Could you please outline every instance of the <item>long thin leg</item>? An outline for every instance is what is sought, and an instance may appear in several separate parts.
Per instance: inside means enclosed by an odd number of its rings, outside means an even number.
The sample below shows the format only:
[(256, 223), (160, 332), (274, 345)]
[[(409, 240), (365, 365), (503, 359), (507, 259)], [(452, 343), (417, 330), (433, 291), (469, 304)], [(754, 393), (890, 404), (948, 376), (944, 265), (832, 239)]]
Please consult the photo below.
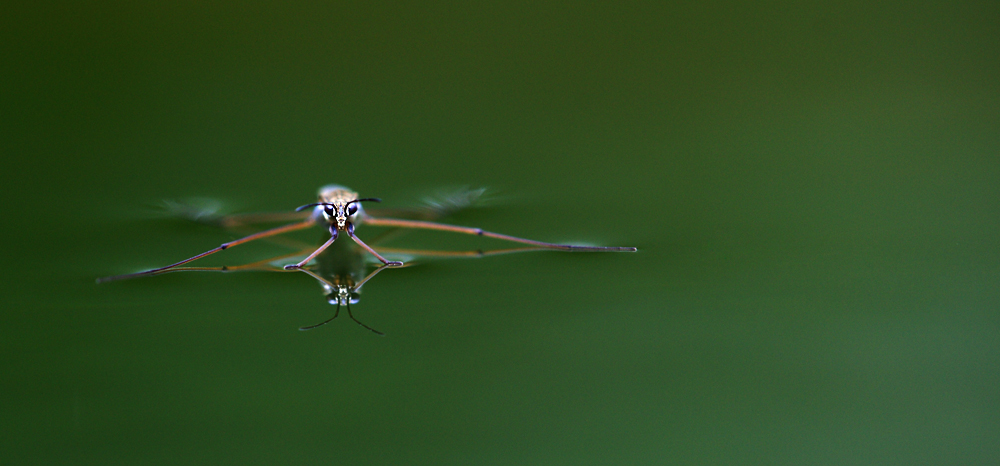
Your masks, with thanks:
[[(473, 206), (484, 193), (484, 188), (474, 189), (465, 188), (449, 192), (441, 192), (429, 198), (425, 198), (421, 206), (409, 208), (366, 208), (366, 216), (371, 215), (377, 218), (387, 217), (426, 221), (436, 221), (442, 218)], [(396, 228), (385, 230), (373, 238), (369, 238), (372, 244), (379, 244), (406, 231), (402, 229)]]
[(385, 218), (364, 217), (364, 223), (379, 226), (425, 229), (448, 231), (488, 237), (526, 244), (544, 248), (577, 251), (621, 251), (634, 252), (638, 250), (634, 247), (608, 247), (555, 244), (522, 238), (491, 232), (476, 228), (458, 226), (426, 221)]
[(395, 261), (388, 261), (374, 250), (357, 237), (354, 233), (354, 227), (352, 223), (347, 223), (347, 232), (350, 238), (365, 249), (370, 253), (380, 260), (384, 265), (397, 267), (403, 265), (403, 262)]
[(440, 191), (423, 199), (420, 205), (409, 207), (397, 208), (375, 207), (366, 207), (365, 212), (369, 215), (380, 218), (385, 217), (400, 218), (429, 221), (434, 221), (462, 210), (472, 207), (477, 204), (486, 191), (486, 188), (471, 189), (467, 187), (450, 191)]
[(313, 225), (315, 221), (310, 218), (306, 221), (290, 224), (256, 233), (230, 242), (225, 243), (215, 248), (179, 262), (166, 266), (146, 271), (101, 278), (96, 281), (100, 283), (157, 274), (226, 249), (230, 247), (266, 237), (307, 228)]
[(308, 253), (311, 248), (305, 250), (297, 251), (293, 253), (280, 255), (251, 263), (233, 266), (205, 267), (177, 267), (161, 271), (152, 275), (156, 275), (178, 272), (195, 272), (199, 271), (216, 272), (258, 271), (285, 272), (283, 268), (271, 265), (273, 262), (292, 257), (302, 256), (303, 254)]
[(169, 200), (163, 200), (163, 207), (171, 216), (183, 218), (199, 223), (230, 228), (262, 223), (287, 223), (297, 221), (303, 221), (310, 216), (313, 212), (264, 212), (229, 214), (220, 214), (216, 212), (218, 206), (196, 205), (201, 203), (193, 204)]
[[(306, 221), (314, 212), (263, 212), (220, 215), (210, 208), (202, 208), (180, 202), (164, 200), (164, 207), (175, 217), (183, 218), (193, 222), (223, 228), (242, 236), (256, 233), (260, 228), (247, 228), (251, 225), (265, 223), (279, 223), (283, 224)], [(273, 243), (292, 248), (300, 248), (300, 242), (278, 236), (273, 236), (266, 239)]]
[(393, 248), (379, 247), (378, 250), (382, 253), (408, 255), (426, 257), (453, 258), (476, 258), (492, 256), (525, 252), (548, 251), (552, 251), (552, 248), (536, 247), (525, 247), (490, 250), (445, 251), (435, 250)]
[(338, 237), (339, 231), (336, 226), (331, 224), (329, 230), (332, 236), (326, 242), (299, 263), (286, 265), (284, 267), (285, 270), (300, 269), (311, 260), (336, 241)]

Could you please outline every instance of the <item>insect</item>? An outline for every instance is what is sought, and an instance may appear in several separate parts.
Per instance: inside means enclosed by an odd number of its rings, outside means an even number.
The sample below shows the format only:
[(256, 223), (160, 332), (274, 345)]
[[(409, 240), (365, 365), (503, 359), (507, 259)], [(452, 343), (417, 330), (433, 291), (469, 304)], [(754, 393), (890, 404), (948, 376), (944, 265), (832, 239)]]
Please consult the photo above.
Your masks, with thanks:
[[(360, 288), (385, 268), (405, 267), (404, 262), (387, 260), (380, 252), (410, 257), (480, 257), (521, 252), (551, 249), (575, 251), (637, 251), (631, 247), (606, 247), (554, 244), (490, 232), (475, 228), (444, 224), (431, 221), (472, 203), (464, 197), (477, 197), (482, 191), (461, 192), (417, 215), (420, 219), (377, 217), (368, 214), (362, 206), (362, 202), (381, 202), (376, 198), (360, 198), (357, 193), (339, 185), (329, 185), (320, 189), (317, 202), (299, 207), (295, 212), (271, 214), (249, 214), (224, 217), (208, 221), (228, 227), (240, 226), (252, 223), (296, 220), (292, 223), (245, 236), (179, 262), (162, 267), (135, 273), (99, 278), (98, 283), (174, 272), (207, 271), (221, 272), (250, 271), (304, 272), (320, 282), (329, 303), (336, 306), (334, 316), (319, 324), (299, 328), (308, 330), (324, 325), (337, 317), (341, 307), (346, 307), (349, 317), (361, 326), (379, 335), (383, 333), (357, 320), (352, 313), (349, 305), (359, 303)], [(356, 236), (355, 226), (359, 224), (404, 228), (439, 230), (491, 237), (524, 244), (528, 246), (486, 251), (438, 251), (413, 249), (381, 248), (377, 251)], [(286, 241), (296, 252), (232, 267), (191, 267), (186, 264), (231, 247), (260, 239), (272, 238), (284, 233), (308, 228), (323, 223), (331, 235), (316, 249), (307, 245)], [(178, 212), (199, 221), (205, 221), (204, 213), (198, 211)], [(370, 262), (369, 258), (377, 260), (380, 266), (366, 275)], [(303, 257), (298, 263), (279, 266), (280, 261)], [(342, 232), (354, 242), (336, 242)], [(412, 210), (402, 214), (415, 215)]]
[(337, 240), (342, 232), (387, 267), (398, 267), (404, 265), (402, 261), (389, 261), (359, 238), (355, 232), (355, 224), (362, 224), (378, 226), (448, 231), (488, 237), (530, 245), (535, 248), (574, 251), (619, 251), (634, 252), (638, 249), (634, 247), (611, 247), (556, 244), (496, 233), (477, 228), (452, 225), (424, 220), (376, 217), (366, 214), (362, 206), (362, 202), (382, 202), (377, 198), (359, 198), (357, 193), (339, 185), (326, 185), (319, 190), (317, 202), (298, 207), (295, 212), (311, 211), (305, 219), (292, 223), (255, 233), (219, 246), (184, 260), (165, 266), (141, 272), (102, 278), (97, 281), (102, 282), (159, 274), (191, 262), (244, 243), (285, 233), (309, 228), (320, 222), (325, 222), (330, 235), (329, 239), (313, 252), (297, 263), (283, 266), (287, 270), (300, 269)]

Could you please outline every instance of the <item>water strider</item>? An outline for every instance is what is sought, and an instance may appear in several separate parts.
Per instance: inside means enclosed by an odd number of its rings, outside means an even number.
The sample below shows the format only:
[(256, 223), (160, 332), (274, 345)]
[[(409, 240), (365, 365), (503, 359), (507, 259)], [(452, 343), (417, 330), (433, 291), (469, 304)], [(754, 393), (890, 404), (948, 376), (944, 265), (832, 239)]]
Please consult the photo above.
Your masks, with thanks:
[(227, 243), (192, 257), (170, 265), (141, 272), (102, 278), (98, 282), (110, 281), (158, 274), (226, 249), (255, 240), (310, 227), (321, 221), (325, 221), (331, 236), (326, 242), (298, 263), (286, 265), (286, 269), (299, 269), (336, 241), (342, 231), (386, 266), (403, 266), (403, 261), (389, 261), (355, 235), (355, 224), (364, 224), (380, 226), (448, 231), (489, 237), (531, 245), (537, 248), (573, 251), (621, 251), (634, 252), (638, 250), (634, 247), (610, 247), (555, 244), (490, 232), (477, 228), (451, 225), (424, 220), (374, 217), (366, 214), (361, 204), (363, 202), (382, 202), (376, 198), (359, 198), (357, 193), (338, 185), (329, 185), (319, 189), (319, 202), (305, 205), (298, 208), (296, 212), (303, 212), (312, 207), (311, 212), (302, 220), (282, 226), (252, 234)]
[[(212, 223), (229, 227), (268, 222), (296, 220), (292, 223), (245, 236), (179, 262), (151, 270), (97, 279), (98, 283), (182, 271), (229, 271), (246, 270), (301, 271), (310, 275), (321, 283), (330, 303), (337, 306), (334, 317), (320, 324), (300, 328), (306, 330), (320, 326), (336, 318), (341, 306), (346, 306), (350, 317), (360, 325), (380, 335), (378, 331), (356, 320), (351, 313), (350, 304), (357, 303), (361, 286), (385, 268), (405, 266), (402, 261), (391, 261), (360, 239), (355, 232), (355, 225), (360, 224), (389, 227), (448, 231), (494, 238), (525, 244), (530, 246), (487, 251), (440, 251), (409, 249), (379, 248), (382, 252), (411, 256), (440, 257), (474, 257), (540, 250), (591, 251), (637, 251), (635, 247), (608, 247), (559, 244), (549, 243), (491, 232), (476, 228), (439, 223), (432, 220), (470, 204), (482, 191), (468, 192), (417, 215), (412, 211), (403, 213), (421, 218), (393, 218), (369, 215), (362, 206), (362, 202), (381, 202), (376, 198), (359, 198), (357, 193), (338, 185), (329, 185), (319, 189), (318, 202), (301, 206), (293, 213), (235, 215), (213, 219)], [(234, 267), (182, 267), (183, 265), (237, 245), (311, 227), (324, 221), (331, 236), (317, 249), (299, 247), (297, 252)], [(381, 264), (377, 269), (366, 275), (368, 257), (375, 257)], [(357, 245), (341, 242), (339, 247), (332, 247), (343, 231)], [(278, 267), (273, 263), (306, 255), (299, 262)], [(204, 221), (202, 213), (197, 213), (193, 218)]]

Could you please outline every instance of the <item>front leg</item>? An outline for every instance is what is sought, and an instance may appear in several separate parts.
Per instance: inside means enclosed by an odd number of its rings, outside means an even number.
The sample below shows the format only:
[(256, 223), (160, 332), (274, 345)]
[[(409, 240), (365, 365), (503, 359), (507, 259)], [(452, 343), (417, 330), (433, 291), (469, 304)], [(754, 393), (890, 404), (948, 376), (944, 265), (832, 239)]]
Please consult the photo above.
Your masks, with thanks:
[(346, 230), (350, 238), (369, 252), (387, 266), (398, 267), (404, 265), (403, 262), (397, 261), (389, 261), (379, 254), (357, 237), (354, 233), (354, 227), (353, 223), (349, 222), (346, 225)]
[(300, 269), (311, 260), (336, 241), (340, 232), (335, 225), (331, 223), (329, 230), (332, 237), (311, 254), (297, 264), (291, 264), (283, 266), (285, 270)]

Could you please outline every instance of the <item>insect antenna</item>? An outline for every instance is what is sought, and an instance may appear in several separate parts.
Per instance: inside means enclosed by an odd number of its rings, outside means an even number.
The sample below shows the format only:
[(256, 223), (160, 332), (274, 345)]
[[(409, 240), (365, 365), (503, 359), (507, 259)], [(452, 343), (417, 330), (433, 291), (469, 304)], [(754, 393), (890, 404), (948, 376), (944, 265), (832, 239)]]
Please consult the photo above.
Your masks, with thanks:
[(323, 206), (332, 205), (334, 204), (317, 202), (318, 203), (314, 203), (301, 206), (295, 209), (296, 212), (302, 211), (302, 210), (320, 205), (325, 205)]
[(385, 336), (385, 334), (368, 326), (354, 318), (350, 308), (350, 300), (347, 303), (347, 309), (349, 317), (361, 326), (371, 331), (380, 336)]
[(327, 320), (323, 322), (311, 326), (301, 327), (298, 329), (301, 331), (311, 330), (326, 324), (337, 318), (338, 314), (339, 316), (340, 305), (338, 301), (334, 316)]

